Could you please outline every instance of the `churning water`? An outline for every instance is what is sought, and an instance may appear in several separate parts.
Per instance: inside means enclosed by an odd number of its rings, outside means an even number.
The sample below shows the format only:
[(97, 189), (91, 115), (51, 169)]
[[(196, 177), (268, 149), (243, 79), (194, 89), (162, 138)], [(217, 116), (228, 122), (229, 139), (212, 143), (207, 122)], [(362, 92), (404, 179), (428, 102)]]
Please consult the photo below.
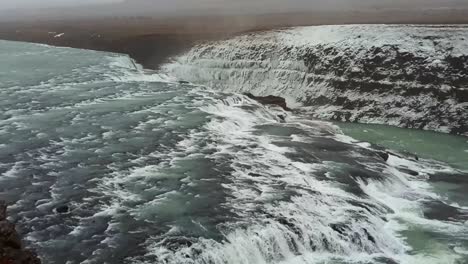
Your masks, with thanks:
[[(124, 55), (1, 41), (0, 49), (0, 198), (10, 204), (10, 214), (29, 246), (36, 248), (44, 263), (380, 263), (468, 263), (467, 191), (468, 179), (463, 167), (420, 153), (418, 157), (397, 147), (390, 143), (377, 146), (342, 134), (339, 127), (329, 122), (316, 120), (300, 112), (290, 113), (274, 107), (266, 107), (242, 95), (211, 90), (207, 87), (178, 83), (154, 72), (146, 72)], [(449, 145), (458, 151), (458, 160), (468, 156), (466, 142)], [(420, 136), (420, 145), (435, 143), (432, 138)], [(448, 135), (439, 140), (460, 140)]]

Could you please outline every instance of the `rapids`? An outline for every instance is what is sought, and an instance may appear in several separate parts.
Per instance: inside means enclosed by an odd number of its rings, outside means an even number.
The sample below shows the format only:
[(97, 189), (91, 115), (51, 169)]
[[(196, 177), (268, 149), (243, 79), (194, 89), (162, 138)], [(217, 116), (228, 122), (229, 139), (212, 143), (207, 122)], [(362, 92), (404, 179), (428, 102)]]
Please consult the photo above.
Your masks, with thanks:
[(288, 112), (278, 107), (264, 106), (244, 95), (191, 84), (182, 84), (172, 77), (144, 70), (125, 55), (0, 41), (0, 199), (9, 203), (10, 220), (16, 223), (28, 246), (34, 248), (45, 263), (284, 263), (466, 263), (468, 251), (467, 205), (459, 199), (467, 197), (451, 187), (442, 193), (440, 187), (456, 183), (466, 191), (466, 171), (436, 157), (416, 156), (388, 144), (380, 146), (347, 136), (347, 130), (327, 121), (317, 119), (307, 111)]

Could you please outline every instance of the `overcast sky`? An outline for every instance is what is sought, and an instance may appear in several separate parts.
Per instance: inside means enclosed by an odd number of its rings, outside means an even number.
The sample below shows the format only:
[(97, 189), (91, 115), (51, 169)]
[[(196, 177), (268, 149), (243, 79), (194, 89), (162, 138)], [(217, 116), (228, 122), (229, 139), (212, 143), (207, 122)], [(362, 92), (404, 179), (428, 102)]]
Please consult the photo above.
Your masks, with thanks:
[[(110, 13), (116, 13), (137, 11), (161, 13), (176, 12), (180, 13), (190, 11), (210, 10), (216, 12), (222, 10), (234, 11), (243, 13), (269, 11), (296, 11), (319, 10), (325, 8), (340, 9), (344, 10), (366, 8), (397, 8), (401, 9), (410, 8), (456, 8), (460, 6), (468, 7), (468, 0), (0, 0), (0, 10), (19, 9), (46, 9), (53, 7), (86, 6), (84, 5), (111, 3), (103, 9)], [(83, 8), (84, 12), (93, 12), (96, 8)], [(120, 2), (125, 2), (125, 4), (116, 4)]]
[(0, 9), (5, 9), (28, 8), (41, 8), (54, 7), (63, 6), (92, 4), (101, 3), (118, 2), (122, 0), (0, 0)]
[[(213, 4), (237, 5), (248, 4), (254, 2), (259, 2), (267, 4), (270, 2), (277, 4), (282, 3), (284, 6), (298, 4), (304, 5), (309, 3), (311, 5), (329, 2), (331, 0), (125, 0), (128, 2), (135, 3), (141, 3), (141, 2), (157, 4), (169, 5), (174, 2), (192, 4), (204, 4), (208, 3)], [(124, 0), (0, 0), (0, 9), (25, 8), (52, 7), (76, 5), (83, 5), (119, 2), (123, 2)], [(456, 2), (461, 3), (465, 2), (468, 6), (468, 0), (342, 0), (337, 2), (352, 4), (362, 3), (369, 4), (384, 5), (407, 3), (427, 3), (431, 4), (438, 3), (442, 6), (446, 6)]]

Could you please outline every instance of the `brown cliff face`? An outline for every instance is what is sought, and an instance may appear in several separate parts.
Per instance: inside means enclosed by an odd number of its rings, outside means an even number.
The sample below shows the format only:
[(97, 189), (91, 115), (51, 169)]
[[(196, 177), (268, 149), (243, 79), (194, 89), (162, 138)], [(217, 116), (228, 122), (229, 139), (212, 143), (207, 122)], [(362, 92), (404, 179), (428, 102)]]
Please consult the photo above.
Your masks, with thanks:
[(41, 262), (35, 253), (31, 251), (26, 249), (22, 246), (21, 239), (15, 228), (15, 225), (9, 222), (6, 217), (7, 217), (6, 211), (7, 207), (5, 202), (0, 201), (0, 264), (40, 264)]
[(246, 96), (264, 105), (276, 105), (282, 108), (287, 111), (291, 111), (290, 110), (287, 106), (286, 100), (283, 98), (282, 97), (269, 95), (270, 96), (254, 96), (253, 94), (249, 93), (245, 93)]

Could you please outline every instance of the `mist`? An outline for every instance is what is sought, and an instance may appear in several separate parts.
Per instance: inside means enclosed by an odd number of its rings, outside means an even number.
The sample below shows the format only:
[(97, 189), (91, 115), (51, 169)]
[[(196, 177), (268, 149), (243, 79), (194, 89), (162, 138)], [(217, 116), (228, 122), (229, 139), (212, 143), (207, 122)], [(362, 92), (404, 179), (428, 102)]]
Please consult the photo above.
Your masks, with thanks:
[(133, 16), (138, 15), (158, 17), (195, 15), (224, 15), (228, 14), (243, 15), (278, 13), (305, 12), (319, 11), (360, 12), (366, 11), (381, 12), (388, 10), (396, 11), (401, 10), (405, 11), (412, 10), (416, 11), (429, 10), (449, 10), (464, 9), (468, 8), (468, 1), (464, 0), (290, 0), (286, 1), (280, 0), (177, 0), (56, 0), (0, 0), (0, 19), (19, 19), (58, 18), (93, 17), (116, 16)]
[(70, 7), (77, 6), (98, 4), (123, 2), (123, 0), (79, 0), (81, 1), (73, 0), (40, 0), (42, 1), (36, 0), (0, 0), (0, 10), (4, 10), (27, 9), (39, 9), (55, 7)]

